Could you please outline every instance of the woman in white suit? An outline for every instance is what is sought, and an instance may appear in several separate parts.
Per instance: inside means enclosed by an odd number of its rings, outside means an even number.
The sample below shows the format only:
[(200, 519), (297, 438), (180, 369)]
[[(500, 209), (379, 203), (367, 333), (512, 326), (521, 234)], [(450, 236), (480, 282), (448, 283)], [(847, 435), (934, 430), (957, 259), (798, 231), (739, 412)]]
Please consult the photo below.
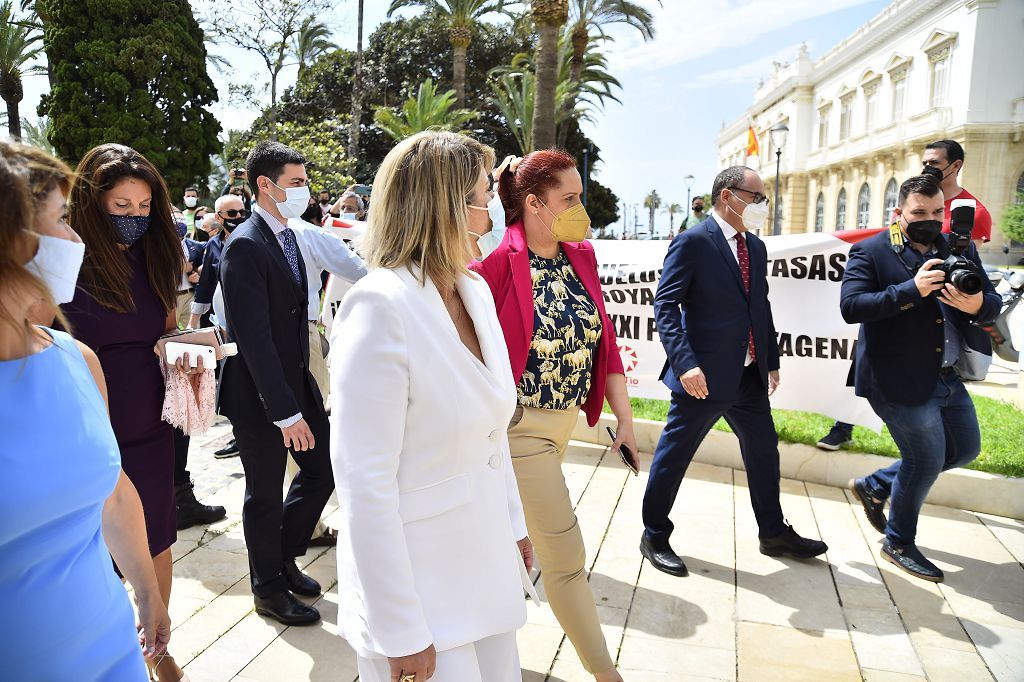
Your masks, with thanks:
[(361, 249), (372, 271), (348, 292), (334, 322), (331, 347), (332, 455), (341, 517), (337, 552), (340, 602), (339, 632), (356, 651), (361, 681), (510, 682), (521, 678), (515, 635), (526, 619), (524, 590), (533, 591), (527, 572), (532, 555), (505, 433), (516, 406), (516, 391), (502, 333), (488, 286), (465, 268), (470, 258), (467, 234), (471, 222), (489, 219), (483, 208), (489, 199), (486, 172), (494, 163), (493, 150), (463, 135), (433, 132), (406, 139), (387, 155), (374, 181), (374, 205)]

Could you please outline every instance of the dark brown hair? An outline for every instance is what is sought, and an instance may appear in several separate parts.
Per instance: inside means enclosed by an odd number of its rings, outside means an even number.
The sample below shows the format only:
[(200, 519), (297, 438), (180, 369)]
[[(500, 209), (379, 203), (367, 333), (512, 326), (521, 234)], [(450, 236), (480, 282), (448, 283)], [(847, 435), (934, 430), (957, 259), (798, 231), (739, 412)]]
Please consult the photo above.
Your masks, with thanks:
[(529, 153), (521, 160), (514, 173), (506, 168), (499, 179), (498, 190), (507, 218), (506, 222), (510, 225), (522, 221), (524, 199), (530, 194), (539, 195), (558, 185), (557, 173), (577, 166), (576, 159), (563, 150), (549, 149)]
[(143, 156), (129, 147), (118, 144), (104, 144), (89, 150), (79, 164), (69, 200), (69, 223), (80, 235), (86, 246), (86, 253), (79, 282), (96, 301), (108, 309), (124, 313), (136, 309), (130, 291), (131, 267), (127, 257), (120, 247), (115, 228), (102, 201), (103, 194), (126, 178), (136, 178), (146, 183), (151, 191), (150, 227), (140, 239), (150, 285), (168, 312), (175, 308), (177, 291), (182, 272), (184, 258), (171, 214), (169, 192), (163, 179), (153, 165)]

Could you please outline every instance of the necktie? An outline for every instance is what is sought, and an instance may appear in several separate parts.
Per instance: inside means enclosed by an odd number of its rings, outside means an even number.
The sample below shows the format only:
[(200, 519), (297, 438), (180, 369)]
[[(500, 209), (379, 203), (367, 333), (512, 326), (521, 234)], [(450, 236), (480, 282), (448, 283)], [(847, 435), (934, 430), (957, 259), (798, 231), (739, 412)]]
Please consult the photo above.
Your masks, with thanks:
[(301, 284), (301, 278), (298, 260), (298, 251), (297, 244), (293, 230), (290, 228), (285, 228), (279, 235), (285, 257), (291, 269), (294, 278), (297, 283)]
[[(737, 256), (745, 292), (749, 300), (750, 290), (750, 261), (744, 233), (736, 233)], [(749, 351), (752, 362), (756, 362), (756, 353), (752, 327), (749, 332)]]

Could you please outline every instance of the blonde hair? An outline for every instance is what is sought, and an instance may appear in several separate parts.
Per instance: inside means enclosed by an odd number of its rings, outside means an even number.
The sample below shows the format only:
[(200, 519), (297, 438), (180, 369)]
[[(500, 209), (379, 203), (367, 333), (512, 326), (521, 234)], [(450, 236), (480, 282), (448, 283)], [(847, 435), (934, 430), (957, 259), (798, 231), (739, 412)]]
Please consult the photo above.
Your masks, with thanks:
[[(70, 327), (55, 302), (47, 285), (27, 268), (23, 258), (32, 256), (36, 251), (38, 243), (35, 222), (38, 205), (53, 190), (60, 190), (66, 197), (74, 175), (65, 164), (44, 151), (25, 144), (0, 140), (0, 196), (4, 196), (4, 209), (0, 221), (0, 281), (3, 287), (40, 300), (66, 330)], [(0, 304), (0, 321), (20, 329), (22, 325)], [(32, 325), (26, 323), (26, 333)]]
[(421, 285), (428, 276), (440, 291), (453, 287), (459, 274), (468, 272), (467, 265), (472, 259), (468, 237), (468, 202), (473, 195), (481, 170), (486, 172), (494, 165), (494, 150), (469, 137), (449, 132), (424, 132), (403, 140), (387, 154), (374, 180), (373, 203), (361, 248), (370, 267), (394, 268), (418, 266)]

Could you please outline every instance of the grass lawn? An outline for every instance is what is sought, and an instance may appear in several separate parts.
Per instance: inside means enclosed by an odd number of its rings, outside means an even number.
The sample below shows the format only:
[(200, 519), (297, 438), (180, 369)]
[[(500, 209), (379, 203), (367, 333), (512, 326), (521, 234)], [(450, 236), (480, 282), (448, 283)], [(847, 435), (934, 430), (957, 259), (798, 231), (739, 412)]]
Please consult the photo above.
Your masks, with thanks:
[[(977, 410), (982, 436), (982, 453), (968, 468), (1015, 477), (1024, 477), (1024, 412), (1008, 403), (980, 396), (972, 396)], [(813, 445), (828, 432), (833, 423), (832, 419), (818, 414), (785, 410), (773, 410), (775, 424), (781, 441)], [(854, 427), (853, 443), (842, 449), (899, 458), (899, 452), (886, 427), (880, 435), (862, 427)], [(668, 402), (654, 399), (632, 399), (634, 414), (638, 418), (662, 421), (666, 419)], [(716, 430), (731, 431), (723, 419), (714, 426)]]

